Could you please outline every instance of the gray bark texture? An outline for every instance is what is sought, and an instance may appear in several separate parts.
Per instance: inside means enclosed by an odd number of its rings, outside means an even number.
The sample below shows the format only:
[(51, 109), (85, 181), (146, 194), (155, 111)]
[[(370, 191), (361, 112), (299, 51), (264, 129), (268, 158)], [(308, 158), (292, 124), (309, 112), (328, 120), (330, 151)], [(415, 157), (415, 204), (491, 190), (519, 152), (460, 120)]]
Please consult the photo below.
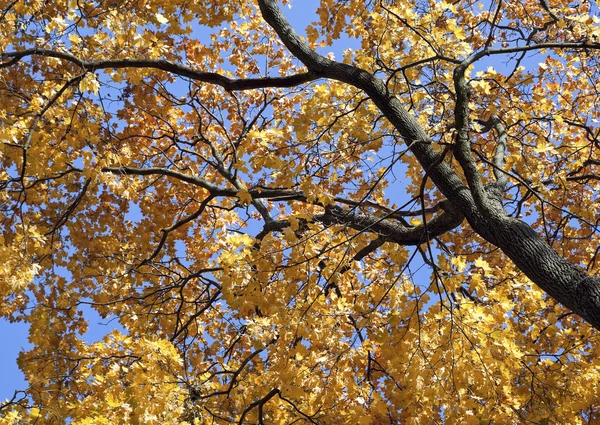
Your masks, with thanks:
[[(380, 110), (401, 135), (410, 151), (418, 160), (429, 177), (456, 210), (452, 217), (462, 220), (463, 215), (473, 230), (487, 241), (500, 248), (529, 279), (551, 296), (580, 316), (594, 327), (600, 330), (600, 278), (588, 274), (562, 257), (538, 234), (526, 222), (507, 216), (498, 198), (499, 188), (485, 188), (470, 151), (468, 112), (469, 96), (463, 74), (473, 58), (458, 65), (454, 76), (455, 88), (457, 96), (455, 109), (456, 127), (458, 135), (454, 153), (465, 174), (466, 183), (439, 157), (445, 154), (432, 143), (427, 133), (406, 109), (398, 98), (389, 92), (384, 82), (368, 72), (353, 66), (331, 60), (316, 53), (296, 33), (279, 9), (274, 0), (258, 0), (263, 17), (279, 36), (291, 53), (303, 63), (314, 77), (340, 81), (362, 90)], [(354, 217), (353, 227), (357, 229), (370, 225), (361, 217)], [(328, 218), (322, 216), (322, 222), (342, 213), (330, 209)]]

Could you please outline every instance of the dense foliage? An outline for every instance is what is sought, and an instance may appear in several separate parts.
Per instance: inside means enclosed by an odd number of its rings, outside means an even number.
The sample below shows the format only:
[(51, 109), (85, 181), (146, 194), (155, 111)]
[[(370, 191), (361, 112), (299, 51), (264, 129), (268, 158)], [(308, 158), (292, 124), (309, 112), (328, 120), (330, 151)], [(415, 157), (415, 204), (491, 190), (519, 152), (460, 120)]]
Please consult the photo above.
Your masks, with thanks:
[[(393, 0), (250, 1), (138, 0), (0, 0), (0, 315), (29, 324), (31, 347), (18, 358), (30, 386), (0, 405), (0, 424), (413, 424), (599, 423), (600, 282), (598, 278), (600, 149), (599, 103), (600, 21), (595, 2), (554, 0), (479, 1)], [(85, 339), (88, 312), (95, 311), (115, 329), (98, 342)], [(293, 30), (285, 16), (299, 20), (310, 8), (315, 20)]]

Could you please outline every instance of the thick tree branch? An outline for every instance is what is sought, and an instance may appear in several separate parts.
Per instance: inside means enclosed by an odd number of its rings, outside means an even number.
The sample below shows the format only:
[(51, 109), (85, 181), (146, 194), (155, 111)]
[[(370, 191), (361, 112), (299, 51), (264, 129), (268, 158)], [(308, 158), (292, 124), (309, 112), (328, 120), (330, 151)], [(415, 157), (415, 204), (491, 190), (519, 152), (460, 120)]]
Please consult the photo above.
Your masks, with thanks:
[(457, 132), (456, 143), (454, 154), (462, 168), (478, 209), (488, 216), (492, 214), (493, 209), (488, 201), (486, 191), (476, 164), (471, 154), (470, 139), (470, 127), (469, 112), (470, 92), (466, 82), (465, 75), (467, 66), (461, 64), (455, 69), (453, 77), (456, 94), (455, 109), (455, 124)]
[(123, 59), (92, 61), (85, 61), (69, 53), (38, 48), (34, 48), (21, 51), (0, 53), (0, 60), (9, 59), (8, 61), (0, 64), (0, 69), (12, 66), (25, 57), (32, 56), (50, 57), (70, 62), (87, 71), (92, 72), (102, 69), (136, 68), (157, 69), (176, 75), (189, 78), (196, 81), (218, 85), (229, 91), (236, 91), (277, 87), (292, 87), (313, 81), (318, 77), (309, 72), (283, 77), (269, 77), (249, 79), (231, 79), (217, 73), (199, 71), (189, 67), (173, 62), (161, 59)]
[[(581, 269), (569, 263), (554, 250), (526, 223), (499, 213), (496, 207), (493, 214), (480, 208), (483, 197), (481, 193), (474, 193), (465, 186), (457, 174), (443, 160), (431, 167), (441, 153), (433, 149), (428, 136), (412, 115), (408, 113), (396, 96), (389, 92), (384, 82), (360, 68), (333, 61), (319, 55), (295, 33), (273, 0), (258, 0), (264, 18), (280, 37), (291, 53), (306, 65), (311, 72), (318, 76), (341, 81), (363, 90), (404, 138), (410, 150), (425, 169), (436, 186), (467, 219), (472, 228), (484, 238), (497, 246), (535, 283), (550, 295), (581, 316), (596, 328), (600, 330), (600, 278), (586, 275)], [(546, 43), (528, 46), (500, 49), (485, 49), (474, 54), (460, 66), (466, 67), (476, 60), (489, 55), (547, 48), (564, 48), (599, 49), (600, 43)]]
[[(461, 224), (464, 218), (462, 214), (447, 205), (444, 211), (423, 225), (408, 227), (395, 220), (391, 220), (386, 217), (378, 217), (374, 215), (346, 209), (333, 205), (326, 207), (324, 213), (314, 215), (313, 220), (327, 226), (336, 225), (347, 226), (357, 231), (377, 234), (380, 240), (377, 245), (370, 245), (369, 251), (361, 254), (356, 260), (360, 260), (386, 242), (390, 242), (405, 246), (412, 246), (421, 244), (432, 238), (439, 236), (455, 228)], [(256, 239), (261, 242), (269, 233), (281, 231), (291, 226), (290, 220), (275, 220), (266, 223), (261, 231), (257, 234)]]
[[(344, 225), (360, 232), (376, 233), (378, 237), (375, 241), (362, 249), (355, 259), (359, 261), (386, 242), (390, 242), (409, 246), (418, 245), (460, 226), (465, 216), (446, 201), (438, 204), (425, 212), (437, 212), (442, 208), (443, 212), (424, 224), (413, 227), (409, 227), (396, 220), (390, 219), (399, 216), (398, 212), (392, 211), (382, 217), (353, 210), (347, 210), (337, 206), (327, 206), (324, 213), (313, 216), (314, 221), (327, 225)], [(121, 167), (103, 167), (102, 171), (118, 174), (129, 175), (161, 175), (177, 179), (190, 184), (198, 186), (208, 190), (210, 194), (195, 213), (181, 220), (170, 227), (162, 230), (163, 234), (159, 243), (152, 255), (145, 262), (149, 261), (156, 257), (165, 243), (168, 233), (199, 217), (208, 202), (218, 196), (235, 197), (239, 194), (237, 188), (221, 188), (198, 177), (165, 168), (138, 168), (123, 166)], [(292, 199), (306, 202), (306, 198), (302, 193), (286, 189), (273, 189), (264, 187), (259, 189), (252, 189), (248, 190), (254, 201), (263, 198), (271, 200)], [(261, 232), (256, 235), (257, 247), (265, 236), (273, 232), (277, 232), (291, 226), (290, 221), (266, 219), (265, 214), (270, 217), (267, 211), (263, 216), (266, 222)], [(340, 202), (354, 204), (353, 201), (340, 198)], [(259, 204), (264, 210), (268, 211), (265, 205)]]
[[(368, 244), (360, 249), (353, 257), (352, 261), (360, 261), (366, 256), (375, 251), (387, 242), (405, 246), (412, 246), (422, 244), (459, 226), (464, 219), (463, 215), (455, 209), (447, 201), (440, 203), (443, 212), (424, 224), (413, 227), (407, 226), (395, 220), (391, 220), (389, 216), (381, 217), (352, 210), (347, 210), (335, 205), (325, 207), (325, 212), (312, 217), (313, 221), (322, 223), (327, 226), (336, 225), (347, 226), (360, 232), (374, 233), (378, 236)], [(254, 248), (259, 249), (262, 241), (269, 233), (280, 232), (291, 226), (291, 222), (287, 220), (274, 220), (265, 223), (264, 227), (255, 237), (256, 241)], [(351, 265), (346, 265), (338, 271), (342, 274), (351, 269)]]
[(329, 206), (325, 208), (325, 212), (314, 216), (315, 221), (321, 222), (326, 225), (344, 225), (360, 232), (367, 232), (376, 233), (383, 241), (396, 243), (400, 245), (414, 246), (425, 242), (430, 239), (441, 235), (457, 227), (462, 223), (464, 216), (453, 208), (449, 208), (429, 221), (425, 224), (413, 227), (408, 227), (395, 220), (390, 220), (359, 212), (344, 209), (338, 206)]

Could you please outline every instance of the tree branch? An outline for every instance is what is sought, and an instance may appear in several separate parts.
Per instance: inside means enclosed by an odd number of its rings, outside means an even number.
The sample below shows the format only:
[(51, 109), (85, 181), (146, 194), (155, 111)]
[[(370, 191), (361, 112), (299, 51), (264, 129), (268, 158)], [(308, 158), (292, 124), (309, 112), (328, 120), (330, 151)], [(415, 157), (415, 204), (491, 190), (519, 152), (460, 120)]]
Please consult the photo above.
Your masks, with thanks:
[(553, 49), (585, 49), (600, 50), (600, 43), (590, 43), (586, 41), (581, 42), (550, 42), (531, 44), (520, 46), (509, 47), (494, 49), (487, 48), (474, 53), (462, 63), (467, 66), (472, 64), (478, 60), (488, 56), (514, 53), (534, 51), (534, 50)]
[(176, 75), (189, 78), (193, 80), (217, 85), (222, 87), (227, 91), (238, 91), (265, 88), (280, 87), (292, 87), (313, 81), (318, 78), (309, 72), (283, 77), (269, 77), (250, 79), (231, 79), (220, 74), (216, 73), (199, 71), (181, 64), (161, 59), (120, 59), (93, 61), (89, 62), (81, 59), (69, 53), (38, 48), (33, 48), (20, 51), (0, 53), (0, 60), (7, 59), (11, 60), (0, 64), (0, 69), (12, 66), (25, 57), (32, 56), (50, 57), (70, 62), (83, 69), (90, 72), (103, 69), (139, 68), (157, 69)]
[(396, 243), (400, 245), (409, 246), (418, 245), (425, 242), (429, 239), (443, 234), (453, 229), (461, 224), (464, 218), (462, 214), (453, 208), (447, 206), (447, 210), (433, 218), (428, 223), (413, 227), (407, 227), (397, 221), (388, 220), (384, 217), (378, 217), (371, 215), (344, 209), (338, 206), (327, 206), (323, 214), (314, 215), (314, 220), (320, 222), (326, 225), (345, 225), (360, 232), (367, 232), (376, 233), (383, 241)]
[(155, 167), (143, 168), (138, 168), (126, 166), (122, 166), (118, 167), (103, 167), (100, 171), (107, 172), (119, 175), (161, 175), (175, 178), (182, 181), (201, 187), (209, 191), (214, 196), (234, 196), (238, 192), (234, 189), (223, 189), (203, 179), (186, 174), (166, 168)]
[(499, 192), (503, 191), (508, 181), (508, 174), (504, 172), (505, 158), (505, 154), (507, 143), (507, 134), (504, 125), (498, 116), (493, 113), (487, 121), (478, 120), (484, 126), (481, 132), (487, 132), (493, 128), (496, 130), (498, 138), (495, 149), (494, 155), (492, 160), (493, 168), (493, 173), (496, 180), (494, 186)]
[(501, 215), (505, 215), (505, 211), (501, 208), (494, 208), (489, 199), (475, 161), (471, 153), (471, 146), (469, 114), (470, 91), (465, 78), (465, 73), (468, 66), (464, 63), (455, 68), (453, 77), (456, 94), (455, 113), (455, 123), (457, 131), (455, 152), (455, 157), (463, 170), (478, 209), (486, 217), (491, 217)]
[[(434, 150), (429, 137), (413, 116), (408, 113), (398, 98), (389, 92), (384, 82), (366, 71), (354, 66), (336, 62), (319, 55), (295, 33), (273, 0), (259, 0), (259, 5), (264, 18), (280, 37), (290, 52), (306, 65), (313, 74), (347, 83), (364, 91), (401, 135), (412, 152), (440, 191), (467, 219), (472, 228), (485, 239), (497, 246), (535, 283), (550, 295), (577, 313), (600, 331), (600, 278), (589, 276), (579, 268), (570, 264), (545, 242), (528, 224), (504, 214), (496, 208), (482, 211), (484, 196), (472, 173), (470, 184), (475, 188), (473, 192), (466, 187), (458, 176), (444, 160), (431, 167), (442, 152)], [(543, 43), (527, 46), (498, 49), (485, 49), (474, 54), (459, 66), (465, 68), (479, 58), (493, 54), (516, 52), (547, 48), (600, 48), (598, 43), (579, 42), (575, 43)], [(467, 130), (463, 116), (462, 131)], [(468, 112), (458, 111), (463, 115)], [(459, 85), (461, 91), (466, 90)]]
[(238, 423), (239, 425), (243, 424), (244, 419), (247, 413), (248, 413), (253, 409), (257, 407), (259, 408), (258, 421), (258, 425), (264, 425), (264, 420), (263, 416), (262, 411), (263, 406), (272, 398), (280, 392), (279, 388), (274, 388), (262, 398), (257, 400), (252, 403), (243, 411), (241, 415)]

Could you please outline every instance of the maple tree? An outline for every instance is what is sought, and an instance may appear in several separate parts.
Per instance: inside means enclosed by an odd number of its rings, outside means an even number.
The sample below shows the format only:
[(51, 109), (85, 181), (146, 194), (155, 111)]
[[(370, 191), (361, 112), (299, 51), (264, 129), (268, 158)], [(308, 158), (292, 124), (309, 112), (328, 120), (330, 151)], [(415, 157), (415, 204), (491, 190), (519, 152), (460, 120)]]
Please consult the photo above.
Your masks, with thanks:
[[(30, 386), (0, 405), (0, 424), (188, 423), (192, 424), (599, 423), (600, 281), (598, 273), (599, 96), (600, 22), (596, 3), (556, 0), (478, 1), (320, 0), (315, 21), (299, 36), (284, 16), (306, 6), (298, 1), (37, 1), (0, 1), (0, 220), (0, 315), (29, 324), (31, 345), (17, 360)], [(119, 325), (100, 341), (85, 341), (87, 310)], [(329, 54), (341, 37), (350, 48)]]

